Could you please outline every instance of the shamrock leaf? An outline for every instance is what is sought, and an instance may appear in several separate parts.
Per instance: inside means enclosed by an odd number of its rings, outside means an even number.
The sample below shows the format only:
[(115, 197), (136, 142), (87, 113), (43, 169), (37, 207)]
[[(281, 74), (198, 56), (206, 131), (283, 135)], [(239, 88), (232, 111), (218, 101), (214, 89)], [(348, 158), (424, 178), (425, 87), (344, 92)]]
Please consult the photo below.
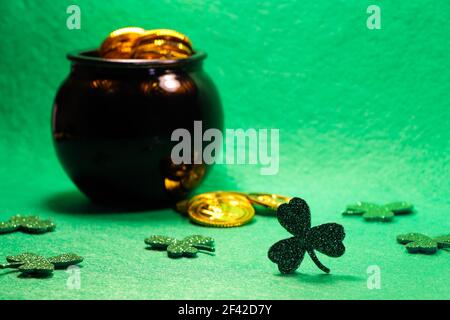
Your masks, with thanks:
[(178, 240), (170, 237), (157, 235), (154, 235), (144, 240), (146, 244), (150, 246), (149, 249), (162, 250), (167, 250), (168, 256), (172, 258), (178, 258), (183, 256), (190, 257), (194, 257), (200, 250), (215, 251), (214, 246), (214, 239), (209, 237), (204, 237), (200, 235), (194, 235), (186, 237), (182, 240)]
[(17, 215), (10, 218), (9, 221), (4, 222), (0, 222), (0, 234), (4, 233), (8, 233), (21, 230), (19, 231), (29, 233), (39, 234), (55, 230), (56, 225), (50, 220), (43, 220), (36, 216), (25, 216)]
[(18, 230), (18, 225), (17, 225), (10, 221), (6, 221), (8, 222), (0, 222), (0, 234), (6, 233), (10, 233)]
[(54, 265), (55, 269), (64, 269), (72, 265), (75, 265), (81, 263), (84, 259), (84, 258), (73, 253), (65, 253), (67, 254), (63, 254), (56, 256), (48, 258), (48, 261)]
[(49, 258), (45, 258), (36, 254), (32, 253), (24, 253), (14, 256), (8, 256), (6, 259), (8, 263), (0, 265), (0, 269), (9, 268), (15, 268), (19, 270), (22, 274), (30, 276), (41, 277), (45, 277), (51, 275), (55, 269), (59, 269), (69, 267), (67, 266), (78, 264), (82, 262), (83, 258), (75, 254), (70, 253), (57, 256)]
[(450, 248), (450, 235), (440, 236), (441, 237), (432, 238), (422, 234), (418, 233), (408, 233), (406, 234), (402, 234), (397, 236), (397, 241), (401, 244), (405, 244), (406, 249), (410, 253), (417, 253), (432, 254), (436, 253), (438, 249)]
[(150, 245), (152, 249), (162, 250), (166, 250), (168, 246), (178, 241), (174, 238), (168, 237), (166, 236), (154, 235), (147, 238), (144, 240), (146, 244)]
[(395, 215), (408, 214), (413, 211), (413, 205), (405, 202), (395, 202), (389, 203), (385, 205), (380, 205), (372, 203), (364, 202), (358, 202), (355, 204), (348, 205), (346, 209), (343, 213), (343, 215), (362, 215), (366, 221), (392, 221)]
[(294, 236), (277, 242), (268, 250), (268, 256), (271, 261), (277, 264), (280, 272), (285, 274), (294, 272), (302, 263), (306, 251), (315, 264), (324, 272), (329, 273), (329, 269), (321, 263), (315, 253), (316, 250), (330, 257), (339, 257), (344, 254), (345, 248), (342, 242), (345, 236), (344, 228), (340, 225), (335, 223), (330, 223), (324, 224), (311, 228), (311, 216), (309, 207), (305, 200), (298, 198), (292, 198), (289, 203), (282, 204), (278, 207), (277, 214), (278, 220), (282, 226)]
[(5, 259), (10, 263), (11, 263), (9, 267), (17, 267), (20, 272), (27, 275), (43, 276), (47, 276), (51, 274), (54, 269), (54, 265), (49, 262), (48, 260), (41, 256), (31, 253), (25, 253), (15, 256), (9, 256)]

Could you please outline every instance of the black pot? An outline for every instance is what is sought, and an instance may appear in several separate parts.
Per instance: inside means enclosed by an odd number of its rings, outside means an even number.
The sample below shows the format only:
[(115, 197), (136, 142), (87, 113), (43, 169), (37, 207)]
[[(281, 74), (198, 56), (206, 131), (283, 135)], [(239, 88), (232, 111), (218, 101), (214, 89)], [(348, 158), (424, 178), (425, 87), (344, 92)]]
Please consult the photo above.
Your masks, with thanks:
[(194, 120), (202, 121), (203, 130), (210, 128), (223, 129), (223, 113), (218, 93), (210, 77), (203, 71), (202, 64), (207, 55), (200, 51), (187, 59), (173, 60), (110, 60), (99, 58), (96, 50), (67, 55), (71, 65), (71, 72), (57, 93), (53, 109), (52, 126), (54, 145), (59, 159), (66, 172), (79, 189), (95, 202), (117, 205), (158, 207), (169, 205), (175, 201), (186, 197), (204, 178), (210, 166), (203, 164), (190, 164), (174, 165), (170, 158), (172, 147), (179, 142), (171, 141), (172, 132), (178, 128), (186, 128), (193, 136)]

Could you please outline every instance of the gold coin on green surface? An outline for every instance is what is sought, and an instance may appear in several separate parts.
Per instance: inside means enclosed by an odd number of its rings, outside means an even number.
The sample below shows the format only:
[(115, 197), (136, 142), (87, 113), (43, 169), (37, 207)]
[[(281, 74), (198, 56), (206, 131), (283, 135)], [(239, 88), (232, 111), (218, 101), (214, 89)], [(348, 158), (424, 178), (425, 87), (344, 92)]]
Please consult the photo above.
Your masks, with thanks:
[(275, 210), (277, 210), (280, 205), (286, 203), (288, 203), (291, 199), (292, 198), (276, 194), (258, 193), (250, 193), (248, 194), (247, 195), (248, 199), (253, 203)]
[(240, 194), (231, 192), (212, 192), (201, 194), (192, 198), (189, 202), (188, 207), (188, 213), (191, 220), (198, 224), (214, 227), (235, 227), (243, 225), (249, 222), (254, 217), (255, 211), (249, 200), (244, 196)]

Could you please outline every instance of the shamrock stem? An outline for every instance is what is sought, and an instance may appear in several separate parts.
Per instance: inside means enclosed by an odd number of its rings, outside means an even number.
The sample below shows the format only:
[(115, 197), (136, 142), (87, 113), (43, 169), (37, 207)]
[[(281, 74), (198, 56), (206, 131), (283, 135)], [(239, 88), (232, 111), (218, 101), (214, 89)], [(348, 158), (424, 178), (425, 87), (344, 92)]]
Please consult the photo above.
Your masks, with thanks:
[(0, 264), (0, 269), (13, 268), (17, 268), (24, 264), (21, 262), (17, 262), (15, 263), (10, 263), (4, 264)]
[(318, 268), (322, 270), (323, 272), (328, 273), (330, 272), (330, 269), (325, 266), (320, 262), (313, 249), (311, 249), (307, 251), (311, 258)]
[(200, 250), (204, 250), (212, 252), (216, 251), (215, 250), (215, 248), (210, 246), (202, 245), (195, 245), (194, 247)]

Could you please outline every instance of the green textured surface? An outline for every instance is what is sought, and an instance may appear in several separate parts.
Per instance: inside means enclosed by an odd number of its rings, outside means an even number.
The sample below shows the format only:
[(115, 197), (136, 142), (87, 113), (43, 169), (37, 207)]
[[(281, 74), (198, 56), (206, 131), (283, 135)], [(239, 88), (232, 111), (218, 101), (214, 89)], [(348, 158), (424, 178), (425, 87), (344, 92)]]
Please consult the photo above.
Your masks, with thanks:
[[(450, 18), (450, 4), (447, 0), (373, 1), (222, 1), (34, 1), (4, 0), (0, 3), (2, 45), (0, 63), (0, 221), (18, 212), (53, 218), (57, 225), (55, 232), (39, 235), (16, 233), (0, 236), (0, 256), (6, 256), (28, 251), (50, 256), (65, 252), (76, 252), (83, 256), (80, 291), (66, 289), (67, 273), (58, 271), (50, 279), (19, 279), (15, 273), (0, 272), (0, 299), (172, 298), (357, 299), (431, 299), (450, 298), (448, 276), (450, 252), (442, 250), (431, 256), (408, 254), (403, 245), (396, 243), (396, 235), (413, 231), (436, 236), (449, 233), (450, 87), (448, 22)], [(228, 128), (280, 128), (280, 170), (277, 176), (259, 176), (259, 168), (250, 166), (217, 166), (200, 190), (235, 189), (247, 191), (267, 191), (304, 197), (311, 207), (313, 225), (334, 221), (345, 225), (347, 252), (342, 258), (334, 259), (319, 255), (320, 260), (332, 269), (332, 275), (321, 275), (310, 260), (306, 259), (296, 275), (282, 277), (267, 257), (267, 250), (276, 241), (289, 235), (272, 217), (259, 216), (248, 226), (231, 229), (209, 229), (193, 225), (172, 210), (133, 213), (109, 212), (93, 207), (79, 194), (60, 168), (52, 149), (49, 124), (52, 102), (58, 86), (68, 73), (69, 64), (64, 57), (67, 51), (97, 46), (109, 31), (127, 25), (138, 25), (146, 28), (169, 27), (187, 33), (196, 45), (210, 53), (205, 67), (220, 89)], [(166, 253), (145, 250), (143, 239), (152, 234), (164, 234), (179, 238), (192, 234), (211, 236), (217, 241), (215, 257), (202, 255), (195, 259), (168, 260)], [(384, 203), (401, 199), (413, 203), (418, 212), (386, 224), (366, 223), (359, 218), (340, 215), (345, 205), (359, 200)], [(366, 28), (366, 7), (376, 2), (382, 7), (382, 30), (371, 31)], [(82, 11), (81, 30), (68, 31), (65, 26), (67, 5), (78, 2)], [(381, 268), (381, 290), (367, 290), (367, 268), (371, 264)]]

